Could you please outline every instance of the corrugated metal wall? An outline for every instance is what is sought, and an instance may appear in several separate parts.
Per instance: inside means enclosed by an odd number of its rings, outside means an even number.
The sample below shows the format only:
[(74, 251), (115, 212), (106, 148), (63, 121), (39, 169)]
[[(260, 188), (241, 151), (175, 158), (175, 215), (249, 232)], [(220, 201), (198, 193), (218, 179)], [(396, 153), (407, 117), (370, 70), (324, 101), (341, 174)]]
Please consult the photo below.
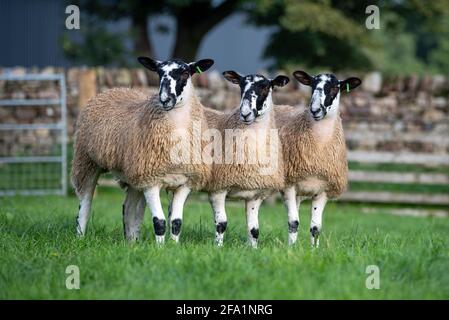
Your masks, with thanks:
[(60, 37), (65, 29), (65, 5), (64, 1), (43, 0), (0, 0), (0, 66), (9, 67), (18, 65), (27, 67), (36, 66), (64, 66), (68, 65), (64, 58), (58, 42)]

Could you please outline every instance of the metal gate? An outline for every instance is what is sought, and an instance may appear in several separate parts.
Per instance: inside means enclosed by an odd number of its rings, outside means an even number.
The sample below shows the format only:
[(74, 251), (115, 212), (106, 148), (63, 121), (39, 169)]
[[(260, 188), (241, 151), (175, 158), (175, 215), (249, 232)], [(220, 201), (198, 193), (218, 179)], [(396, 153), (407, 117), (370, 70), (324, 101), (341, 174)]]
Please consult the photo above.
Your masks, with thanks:
[[(42, 123), (35, 123), (30, 120), (31, 123), (7, 123), (6, 119), (0, 119), (0, 132), (3, 136), (3, 141), (0, 141), (4, 145), (0, 154), (0, 196), (9, 195), (45, 195), (50, 194), (67, 195), (67, 161), (66, 88), (64, 74), (30, 74), (18, 76), (8, 74), (0, 75), (0, 81), (7, 83), (21, 81), (33, 81), (37, 82), (46, 81), (57, 82), (59, 87), (59, 98), (55, 99), (0, 99), (0, 108), (14, 108), (15, 112), (20, 108), (35, 108), (42, 119), (42, 108), (46, 108), (47, 115), (52, 114), (56, 111), (60, 113), (60, 116), (53, 117), (53, 123), (50, 116)], [(36, 148), (30, 147), (31, 151), (27, 152), (23, 149), (17, 148), (21, 141), (20, 137), (32, 136), (33, 131), (37, 137), (39, 132), (49, 136), (46, 150), (51, 152), (45, 151), (41, 154), (34, 152)], [(39, 141), (34, 140), (35, 147), (39, 147)], [(12, 114), (12, 110), (8, 109), (9, 114)], [(5, 142), (9, 140), (9, 146)]]

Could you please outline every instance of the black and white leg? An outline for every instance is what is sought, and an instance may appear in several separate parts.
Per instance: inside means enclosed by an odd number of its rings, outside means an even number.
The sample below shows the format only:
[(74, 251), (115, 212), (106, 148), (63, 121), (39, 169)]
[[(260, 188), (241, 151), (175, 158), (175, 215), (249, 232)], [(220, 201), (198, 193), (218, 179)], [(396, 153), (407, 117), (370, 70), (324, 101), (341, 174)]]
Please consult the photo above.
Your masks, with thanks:
[(288, 220), (288, 244), (293, 245), (297, 240), (298, 231), (299, 225), (299, 205), (297, 202), (296, 191), (295, 187), (289, 187), (283, 190), (282, 195), (287, 212)]
[(215, 235), (216, 245), (220, 247), (223, 243), (224, 236), (227, 226), (227, 218), (225, 208), (225, 202), (227, 193), (225, 190), (220, 192), (212, 193), (208, 196), (213, 210), (214, 215), (215, 229)]
[(166, 221), (164, 213), (162, 207), (160, 199), (160, 186), (154, 186), (144, 190), (144, 195), (147, 203), (150, 209), (152, 214), (152, 218), (156, 240), (157, 244), (161, 244), (164, 243), (165, 237), (166, 225)]
[(90, 215), (93, 196), (97, 182), (99, 174), (99, 172), (95, 172), (95, 173), (91, 178), (86, 180), (86, 184), (83, 188), (84, 191), (82, 195), (79, 195), (80, 202), (78, 215), (76, 220), (77, 222), (76, 230), (78, 236), (84, 236), (86, 232), (87, 225)]
[(181, 231), (182, 222), (183, 216), (183, 210), (184, 204), (190, 192), (190, 188), (186, 186), (181, 186), (174, 192), (172, 201), (170, 207), (171, 214), (169, 214), (170, 223), (171, 227), (171, 238), (176, 242), (178, 242)]
[(311, 237), (311, 243), (312, 247), (319, 247), (319, 236), (321, 232), (322, 224), (322, 218), (324, 209), (327, 202), (327, 196), (324, 192), (317, 195), (312, 198), (311, 217), (310, 231)]
[(143, 219), (144, 212), (145, 208), (145, 199), (143, 193), (129, 186), (128, 187), (126, 193), (126, 197), (123, 206), (123, 219), (125, 239), (129, 241), (135, 241), (139, 239), (140, 235), (140, 230)]
[(257, 248), (257, 243), (259, 236), (259, 226), (258, 215), (260, 206), (263, 200), (261, 199), (254, 199), (250, 200), (247, 200), (245, 204), (246, 208), (247, 221), (248, 239), (250, 244), (253, 248)]

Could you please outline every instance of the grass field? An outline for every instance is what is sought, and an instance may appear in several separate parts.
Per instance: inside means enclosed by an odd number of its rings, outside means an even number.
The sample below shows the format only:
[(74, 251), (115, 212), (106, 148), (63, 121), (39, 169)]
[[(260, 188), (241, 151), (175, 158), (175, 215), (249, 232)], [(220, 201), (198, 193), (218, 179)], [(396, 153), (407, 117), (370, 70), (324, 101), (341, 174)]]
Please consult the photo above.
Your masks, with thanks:
[[(223, 248), (215, 248), (213, 227), (209, 203), (194, 198), (188, 200), (180, 246), (168, 241), (164, 247), (157, 247), (154, 241), (148, 211), (145, 218), (142, 242), (128, 245), (123, 239), (121, 208), (123, 194), (118, 189), (100, 188), (94, 201), (93, 215), (89, 225), (88, 234), (84, 239), (77, 239), (74, 234), (75, 219), (78, 203), (76, 197), (0, 197), (0, 299), (207, 299), (432, 299), (449, 299), (449, 218), (400, 217), (388, 215), (388, 207), (378, 207), (378, 214), (362, 214), (360, 206), (352, 204), (330, 203), (325, 213), (321, 248), (310, 249), (308, 232), (309, 218), (309, 203), (302, 207), (299, 243), (293, 247), (287, 247), (286, 215), (282, 204), (262, 206), (260, 217), (261, 233), (258, 250), (251, 249), (246, 244), (245, 218), (242, 203), (232, 202), (227, 206), (229, 227)], [(67, 265), (76, 265), (80, 268), (81, 290), (68, 290), (65, 286)], [(368, 265), (377, 265), (380, 269), (380, 290), (368, 290), (365, 286)]]

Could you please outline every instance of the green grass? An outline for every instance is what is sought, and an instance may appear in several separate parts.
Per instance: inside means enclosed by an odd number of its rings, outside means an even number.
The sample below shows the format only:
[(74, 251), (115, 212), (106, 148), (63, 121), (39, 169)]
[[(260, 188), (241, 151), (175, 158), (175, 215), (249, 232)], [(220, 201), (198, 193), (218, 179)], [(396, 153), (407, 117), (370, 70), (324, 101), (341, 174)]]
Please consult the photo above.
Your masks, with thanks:
[[(143, 229), (143, 240), (135, 245), (123, 242), (121, 213), (122, 193), (116, 189), (100, 189), (94, 201), (93, 214), (86, 237), (80, 240), (74, 236), (74, 225), (78, 202), (75, 197), (22, 197), (0, 198), (0, 299), (116, 299), (120, 298), (157, 299), (355, 299), (449, 299), (449, 218), (433, 218), (399, 217), (381, 213), (368, 215), (360, 213), (362, 206), (331, 202), (326, 209), (320, 249), (310, 249), (308, 236), (309, 204), (302, 209), (299, 244), (291, 248), (286, 245), (287, 232), (285, 212), (281, 204), (262, 206), (260, 217), (261, 232), (258, 250), (250, 249), (246, 243), (246, 229), (242, 203), (231, 203), (227, 206), (229, 227), (223, 248), (216, 248), (213, 242), (214, 234), (209, 203), (194, 198), (187, 201), (181, 243), (177, 245), (168, 240), (164, 247), (155, 246), (148, 211)], [(81, 290), (67, 290), (65, 286), (67, 265), (76, 265), (80, 268)], [(380, 290), (368, 290), (365, 286), (366, 277), (365, 270), (368, 265), (378, 265), (380, 269)], [(379, 208), (379, 212), (388, 212), (388, 208)]]
[(9, 190), (29, 190), (33, 189), (56, 190), (61, 188), (61, 163), (11, 163), (9, 164), (0, 164), (0, 191)]

